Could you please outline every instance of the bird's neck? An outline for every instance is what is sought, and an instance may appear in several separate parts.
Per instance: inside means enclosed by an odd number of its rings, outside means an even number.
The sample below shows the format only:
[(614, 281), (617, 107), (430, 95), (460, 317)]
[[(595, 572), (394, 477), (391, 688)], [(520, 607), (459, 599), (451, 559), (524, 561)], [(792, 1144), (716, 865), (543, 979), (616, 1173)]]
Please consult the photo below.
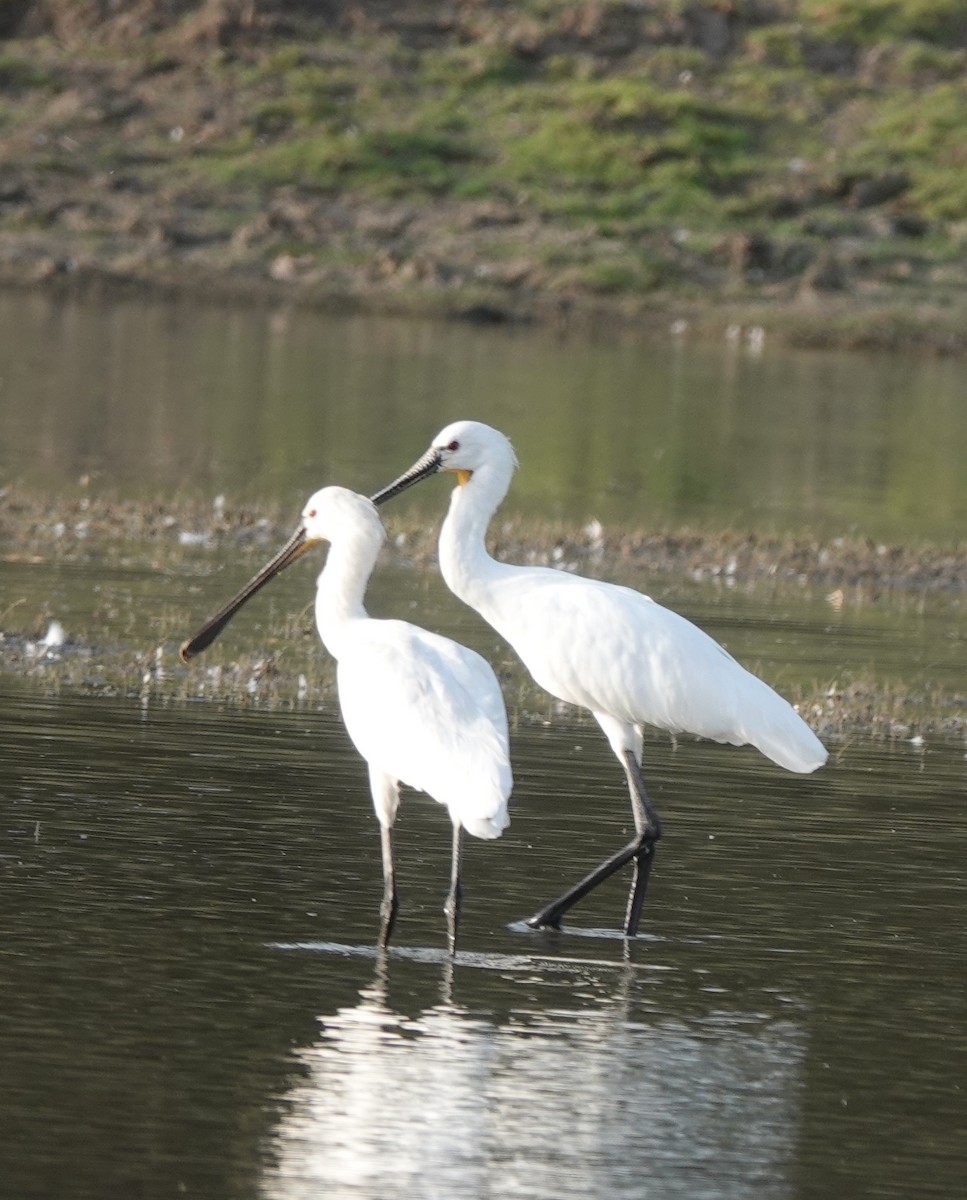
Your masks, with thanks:
[(364, 538), (352, 537), (330, 546), (326, 564), (318, 578), (315, 605), (316, 622), (320, 636), (328, 651), (338, 660), (342, 640), (351, 625), (356, 621), (369, 619), (363, 601), (367, 584), (379, 551), (379, 544)]
[(509, 568), (491, 557), (486, 548), (486, 533), (491, 518), (506, 494), (509, 478), (488, 475), (485, 468), (474, 473), (468, 481), (455, 488), (451, 496), (449, 510), (440, 533), (439, 552), (441, 572), (449, 589), (467, 604), (481, 612), (485, 608), (489, 582)]

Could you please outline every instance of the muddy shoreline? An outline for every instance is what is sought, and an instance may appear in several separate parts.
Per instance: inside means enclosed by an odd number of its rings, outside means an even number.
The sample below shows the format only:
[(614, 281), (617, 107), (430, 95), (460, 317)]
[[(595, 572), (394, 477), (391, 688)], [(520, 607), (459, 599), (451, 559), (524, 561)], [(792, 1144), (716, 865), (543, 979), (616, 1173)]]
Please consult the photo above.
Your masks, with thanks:
[[(824, 539), (764, 534), (746, 530), (603, 528), (515, 517), (496, 521), (491, 539), (493, 552), (504, 559), (569, 567), (587, 573), (639, 572), (676, 575), (697, 581), (717, 579), (751, 584), (779, 582), (820, 587), (881, 590), (893, 588), (967, 591), (967, 543), (903, 545), (847, 536)], [(263, 554), (291, 532), (292, 517), (277, 506), (227, 505), (181, 499), (147, 502), (82, 492), (51, 499), (10, 485), (0, 489), (0, 561), (135, 561), (176, 567), (190, 546), (230, 548), (235, 558), (257, 564)], [(386, 517), (389, 536), (383, 559), (421, 570), (435, 565), (437, 526), (390, 512)]]
[[(781, 598), (785, 589), (814, 592), (833, 611), (875, 604), (887, 594), (901, 592), (921, 603), (933, 593), (967, 594), (967, 546), (900, 546), (840, 537), (827, 542), (726, 531), (609, 529), (514, 519), (498, 524), (491, 545), (497, 557), (553, 565), (668, 593), (676, 587), (740, 588)], [(264, 628), (258, 648), (227, 655), (220, 642), (189, 670), (177, 658), (178, 643), (198, 623), (197, 600), (187, 596), (177, 612), (164, 612), (150, 646), (102, 639), (96, 630), (51, 632), (56, 611), (28, 611), (8, 589), (0, 617), (0, 674), (40, 690), (129, 698), (144, 703), (204, 702), (225, 705), (318, 709), (335, 705), (333, 666), (317, 649), (309, 610)], [(20, 565), (99, 564), (174, 578), (195, 576), (229, 553), (240, 578), (259, 567), (290, 531), (291, 517), (267, 506), (233, 509), (231, 519), (200, 502), (144, 503), (86, 494), (55, 502), (8, 486), (0, 494), (0, 562)], [(822, 680), (790, 697), (821, 736), (837, 744), (856, 736), (895, 740), (967, 736), (967, 696), (926, 688), (913, 692), (846, 669), (836, 681)], [(387, 513), (389, 537), (382, 563), (417, 572), (436, 572), (436, 529)], [(552, 716), (552, 703), (509, 654), (498, 666), (515, 721), (544, 720)]]
[(58, 239), (31, 239), (29, 252), (21, 246), (5, 251), (0, 236), (0, 288), (10, 293), (40, 292), (59, 300), (109, 302), (136, 300), (180, 300), (272, 310), (295, 309), (352, 315), (361, 314), (548, 328), (566, 336), (593, 337), (620, 334), (658, 340), (690, 338), (703, 342), (755, 338), (796, 349), (899, 353), (958, 358), (967, 355), (967, 302), (930, 294), (888, 293), (873, 301), (855, 295), (821, 298), (772, 295), (763, 299), (730, 297), (713, 291), (702, 297), (671, 291), (642, 296), (557, 295), (536, 290), (508, 292), (479, 286), (381, 287), (366, 279), (274, 279), (272, 263), (233, 269), (214, 261), (206, 264), (204, 252), (194, 254), (191, 265), (176, 259), (121, 266), (84, 248), (76, 255)]

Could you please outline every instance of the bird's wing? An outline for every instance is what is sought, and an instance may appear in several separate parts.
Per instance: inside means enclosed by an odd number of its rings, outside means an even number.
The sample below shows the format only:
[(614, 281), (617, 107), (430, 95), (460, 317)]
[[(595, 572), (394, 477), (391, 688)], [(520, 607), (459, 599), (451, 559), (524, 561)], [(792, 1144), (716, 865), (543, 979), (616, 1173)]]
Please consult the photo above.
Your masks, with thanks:
[(392, 778), (429, 794), (449, 808), (452, 817), (477, 836), (497, 836), (508, 822), (506, 804), (511, 787), (506, 710), (497, 680), (484, 660), (469, 649), (405, 622), (366, 620), (342, 649), (337, 670), (340, 705), (348, 733), (363, 758)]
[(503, 596), (498, 586), (491, 601), (497, 616), (484, 613), (515, 648), (539, 684), (558, 697), (633, 725), (648, 724), (674, 732), (688, 732), (719, 741), (753, 745), (790, 770), (811, 771), (825, 760), (825, 750), (791, 706), (770, 687), (739, 664), (718, 642), (685, 618), (632, 589), (549, 570), (534, 570), (509, 578)]
[(505, 702), (499, 683), (491, 666), (480, 654), (450, 639), (416, 627), (410, 627), (415, 629), (423, 652), (428, 660), (436, 663), (438, 668), (452, 674), (455, 681), (468, 695), (472, 696), (487, 720), (502, 733), (503, 742), (507, 744), (507, 718)]

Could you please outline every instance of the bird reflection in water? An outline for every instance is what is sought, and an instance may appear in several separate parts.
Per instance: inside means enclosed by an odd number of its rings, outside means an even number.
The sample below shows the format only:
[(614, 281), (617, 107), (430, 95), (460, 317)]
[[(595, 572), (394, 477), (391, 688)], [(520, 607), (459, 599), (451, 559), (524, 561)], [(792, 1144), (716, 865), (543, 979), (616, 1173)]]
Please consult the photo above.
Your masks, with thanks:
[(373, 980), (360, 989), (358, 1002), (320, 1019), (318, 1040), (296, 1051), (298, 1066), (270, 1147), (262, 1195), (277, 1200), (333, 1195), (370, 1198), (413, 1196), (458, 1200), (463, 1197), (613, 1197), (639, 1200), (643, 1196), (783, 1197), (792, 1195), (805, 1034), (796, 1020), (753, 1013), (724, 1013), (708, 995), (687, 1021), (668, 1016), (647, 1020), (640, 1002), (649, 977), (627, 962), (602, 969), (532, 960), (524, 970), (518, 957), (475, 963), (501, 975), (501, 985), (528, 1002), (543, 971), (555, 994), (581, 995), (581, 1007), (511, 1007), (499, 1020), (486, 1010), (471, 1011), (453, 998), (470, 970), (465, 961), (444, 963), (439, 999), (411, 1018), (396, 1010), (389, 1000), (390, 957), (381, 952)]

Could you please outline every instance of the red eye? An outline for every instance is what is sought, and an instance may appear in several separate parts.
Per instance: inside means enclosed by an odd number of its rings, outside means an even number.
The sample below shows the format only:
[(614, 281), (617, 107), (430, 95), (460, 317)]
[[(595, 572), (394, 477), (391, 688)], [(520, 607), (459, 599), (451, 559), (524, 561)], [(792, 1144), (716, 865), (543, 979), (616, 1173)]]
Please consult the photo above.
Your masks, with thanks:
[(457, 451), (459, 448), (459, 441), (453, 439), (446, 447), (447, 450), (451, 452)]
[(308, 510), (307, 517), (310, 519), (314, 519), (317, 515), (317, 510), (315, 508)]

